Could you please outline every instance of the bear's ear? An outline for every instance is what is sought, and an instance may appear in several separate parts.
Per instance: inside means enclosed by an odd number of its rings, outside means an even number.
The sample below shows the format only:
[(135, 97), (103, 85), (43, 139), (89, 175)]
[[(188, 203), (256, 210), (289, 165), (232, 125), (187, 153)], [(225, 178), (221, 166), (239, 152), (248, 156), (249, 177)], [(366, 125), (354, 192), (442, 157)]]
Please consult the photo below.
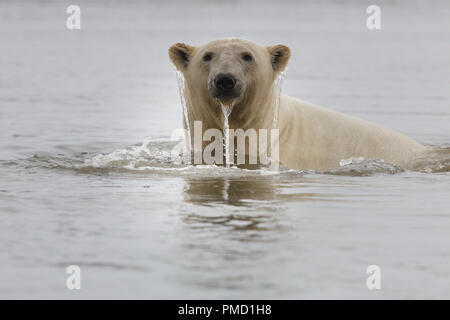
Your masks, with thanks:
[(189, 63), (194, 47), (188, 45), (183, 43), (177, 43), (175, 44), (169, 48), (169, 56), (172, 62), (179, 71), (184, 71), (187, 67)]
[(281, 45), (276, 45), (272, 46), (266, 47), (269, 52), (271, 60), (271, 63), (274, 71), (278, 72), (282, 72), (285, 68), (290, 58), (290, 50), (287, 46)]

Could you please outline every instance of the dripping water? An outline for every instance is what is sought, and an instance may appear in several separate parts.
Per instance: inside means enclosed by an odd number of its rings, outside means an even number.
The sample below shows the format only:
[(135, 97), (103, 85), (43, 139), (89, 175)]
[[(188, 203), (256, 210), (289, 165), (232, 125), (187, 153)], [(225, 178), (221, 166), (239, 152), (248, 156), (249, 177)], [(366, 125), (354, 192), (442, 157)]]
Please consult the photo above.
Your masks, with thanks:
[(236, 100), (235, 99), (230, 106), (220, 103), (221, 105), (221, 109), (224, 117), (223, 118), (224, 143), (225, 149), (225, 161), (226, 167), (230, 167), (231, 162), (231, 157), (234, 155), (231, 153), (235, 151), (230, 150), (230, 137), (229, 120), (229, 116), (231, 113), (233, 109)]
[(279, 121), (279, 114), (281, 95), (281, 91), (285, 74), (284, 72), (281, 72), (275, 82), (274, 87), (274, 91), (275, 95), (274, 100), (274, 110), (272, 126), (270, 136), (270, 166), (272, 170), (277, 169), (280, 161), (279, 154), (276, 159), (274, 158), (273, 149), (275, 147), (274, 143), (278, 145), (276, 150), (279, 150), (279, 135), (272, 137), (274, 133), (274, 129), (278, 130), (279, 128), (278, 119)]
[(285, 73), (283, 72), (282, 71), (275, 82), (274, 89), (275, 93), (274, 110), (274, 114), (273, 118), (272, 129), (278, 129), (278, 123), (279, 111), (281, 95), (282, 84), (283, 84)]
[(184, 131), (185, 139), (185, 144), (184, 157), (186, 163), (190, 163), (192, 157), (191, 130), (190, 126), (188, 110), (187, 105), (185, 98), (185, 80), (183, 75), (180, 71), (176, 70), (176, 74), (178, 82), (179, 93), (180, 95), (183, 113), (183, 117), (186, 127)]

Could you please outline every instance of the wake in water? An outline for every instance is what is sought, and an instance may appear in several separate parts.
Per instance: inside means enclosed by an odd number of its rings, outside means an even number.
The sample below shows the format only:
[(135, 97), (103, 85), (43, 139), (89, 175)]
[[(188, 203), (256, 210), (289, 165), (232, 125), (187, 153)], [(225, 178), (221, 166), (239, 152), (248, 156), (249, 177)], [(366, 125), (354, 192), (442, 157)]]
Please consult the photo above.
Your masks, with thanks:
[[(359, 158), (343, 159), (338, 167), (322, 171), (304, 170), (291, 170), (282, 166), (279, 171), (274, 171), (269, 168), (263, 168), (255, 170), (241, 169), (234, 167), (229, 167), (210, 165), (199, 165), (195, 166), (184, 162), (183, 141), (153, 141), (149, 137), (141, 143), (128, 147), (118, 149), (110, 153), (94, 155), (85, 153), (70, 156), (60, 155), (38, 154), (26, 159), (0, 162), (1, 166), (18, 166), (26, 169), (35, 168), (69, 170), (81, 173), (94, 174), (117, 173), (125, 173), (187, 175), (206, 177), (222, 176), (233, 177), (241, 177), (259, 175), (283, 175), (324, 174), (351, 176), (368, 176), (376, 174), (397, 174), (405, 171), (401, 166), (386, 162), (381, 159), (367, 159)], [(441, 148), (433, 147), (416, 159), (414, 171), (429, 173), (450, 172), (450, 147)]]

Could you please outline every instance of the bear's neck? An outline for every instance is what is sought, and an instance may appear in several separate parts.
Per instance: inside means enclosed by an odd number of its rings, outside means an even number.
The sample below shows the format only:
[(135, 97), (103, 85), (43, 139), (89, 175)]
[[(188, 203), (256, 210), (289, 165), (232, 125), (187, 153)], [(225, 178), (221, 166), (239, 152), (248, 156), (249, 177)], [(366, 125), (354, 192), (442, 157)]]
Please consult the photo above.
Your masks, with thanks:
[[(188, 129), (190, 133), (190, 139), (186, 141), (191, 145), (188, 147), (192, 152), (194, 163), (200, 163), (205, 160), (202, 156), (204, 149), (209, 146), (212, 134), (215, 137), (213, 141), (220, 141), (217, 137), (217, 130), (221, 131), (221, 135), (222, 139), (228, 135), (236, 142), (237, 137), (235, 136), (236, 130), (241, 129), (250, 135), (255, 134), (258, 142), (257, 149), (266, 153), (262, 154), (258, 153), (257, 164), (250, 161), (250, 139), (244, 139), (244, 144), (246, 161), (244, 167), (248, 168), (259, 167), (259, 164), (265, 164), (260, 157), (262, 155), (271, 155), (271, 144), (267, 145), (267, 137), (272, 137), (272, 129), (278, 129), (278, 124), (275, 120), (275, 115), (278, 119), (279, 107), (277, 107), (280, 97), (277, 88), (272, 88), (261, 93), (260, 96), (256, 96), (242, 100), (235, 104), (227, 119), (223, 113), (221, 106), (213, 101), (208, 104), (201, 100), (196, 101), (196, 97), (188, 94), (185, 97), (187, 111), (188, 127), (185, 120), (185, 129)], [(226, 154), (231, 155), (235, 159), (232, 163), (238, 163), (237, 152), (238, 143), (234, 144), (233, 150), (227, 151), (227, 145), (223, 142), (223, 159), (222, 164), (227, 163), (227, 158)], [(226, 131), (225, 128), (227, 123), (232, 131)], [(216, 132), (212, 131), (206, 132), (210, 129), (215, 129)], [(201, 147), (201, 153), (198, 152)]]
[[(279, 97), (276, 89), (273, 88), (265, 92), (258, 94), (249, 99), (244, 98), (233, 106), (232, 110), (228, 117), (228, 125), (230, 129), (256, 129), (254, 130), (265, 129), (270, 130), (276, 126), (274, 119), (275, 113), (279, 111), (276, 109)], [(214, 128), (223, 131), (226, 119), (224, 114), (220, 105), (213, 101), (207, 102), (195, 99), (195, 96), (189, 95), (194, 98), (186, 97), (187, 110), (189, 122), (189, 128), (194, 128), (194, 121), (201, 121), (203, 131)]]

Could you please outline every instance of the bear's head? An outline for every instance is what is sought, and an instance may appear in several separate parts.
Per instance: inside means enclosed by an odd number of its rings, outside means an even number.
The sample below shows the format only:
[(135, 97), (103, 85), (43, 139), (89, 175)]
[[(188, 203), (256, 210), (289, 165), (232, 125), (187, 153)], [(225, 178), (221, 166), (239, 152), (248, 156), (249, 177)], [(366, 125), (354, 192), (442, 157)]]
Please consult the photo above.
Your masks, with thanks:
[(194, 95), (208, 105), (226, 104), (224, 105), (248, 104), (259, 98), (263, 99), (269, 92), (280, 72), (284, 70), (290, 57), (290, 49), (283, 45), (277, 45), (266, 47), (260, 46), (250, 41), (232, 38), (216, 40), (202, 46), (196, 47), (181, 43), (174, 44), (169, 50), (169, 56), (175, 66), (183, 75), (186, 81), (186, 85), (190, 95)]

